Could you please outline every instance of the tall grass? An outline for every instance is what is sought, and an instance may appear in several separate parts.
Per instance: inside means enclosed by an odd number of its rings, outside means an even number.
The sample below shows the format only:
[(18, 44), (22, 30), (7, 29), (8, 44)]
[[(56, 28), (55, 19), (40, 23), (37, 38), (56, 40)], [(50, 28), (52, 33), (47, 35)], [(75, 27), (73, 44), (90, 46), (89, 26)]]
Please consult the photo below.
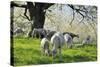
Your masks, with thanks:
[(36, 64), (34, 65), (39, 64), (45, 64), (60, 63), (66, 63), (79, 62), (92, 61), (96, 61), (97, 59), (97, 50), (96, 45), (88, 46), (80, 47), (76, 48), (76, 47), (72, 49), (69, 49), (65, 48), (65, 45), (62, 49), (62, 59), (64, 60), (60, 61), (59, 59), (59, 55), (57, 54), (56, 58), (53, 60), (51, 56), (50, 57), (41, 55), (40, 44), (40, 40), (38, 39), (34, 39), (30, 38), (30, 39), (25, 38), (21, 37), (23, 38), (14, 38), (13, 41), (13, 47), (10, 49), (14, 49), (14, 55), (11, 56), (15, 59), (14, 60), (13, 64), (14, 66), (25, 65), (31, 65)]

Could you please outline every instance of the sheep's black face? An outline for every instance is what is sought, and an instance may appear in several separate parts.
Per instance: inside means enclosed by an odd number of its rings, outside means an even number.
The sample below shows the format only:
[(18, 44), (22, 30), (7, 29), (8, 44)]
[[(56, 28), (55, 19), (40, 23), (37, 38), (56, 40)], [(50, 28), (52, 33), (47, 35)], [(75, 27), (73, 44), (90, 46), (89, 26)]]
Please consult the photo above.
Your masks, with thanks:
[(57, 51), (56, 50), (52, 50), (52, 56), (55, 57), (57, 53)]
[(51, 51), (49, 50), (45, 50), (45, 55), (47, 56), (51, 56)]
[(48, 35), (47, 33), (46, 38), (49, 38), (49, 34)]
[(49, 49), (47, 53), (45, 53), (49, 56), (51, 56), (55, 57), (57, 52), (56, 50), (55, 50), (50, 51)]
[(79, 35), (77, 33), (76, 37), (79, 38)]

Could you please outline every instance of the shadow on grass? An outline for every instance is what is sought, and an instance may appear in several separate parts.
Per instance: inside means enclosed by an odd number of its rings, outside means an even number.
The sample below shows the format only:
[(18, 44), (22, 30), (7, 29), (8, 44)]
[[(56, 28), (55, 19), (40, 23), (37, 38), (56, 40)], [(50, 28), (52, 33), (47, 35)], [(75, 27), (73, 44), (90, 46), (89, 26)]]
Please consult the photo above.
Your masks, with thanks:
[(65, 63), (68, 62), (66, 63), (79, 62), (83, 62), (92, 61), (96, 61), (97, 59), (97, 57), (90, 56), (84, 55), (86, 56), (82, 55), (79, 55), (77, 54), (72, 56), (68, 55), (63, 55), (63, 59), (67, 59), (63, 62)]

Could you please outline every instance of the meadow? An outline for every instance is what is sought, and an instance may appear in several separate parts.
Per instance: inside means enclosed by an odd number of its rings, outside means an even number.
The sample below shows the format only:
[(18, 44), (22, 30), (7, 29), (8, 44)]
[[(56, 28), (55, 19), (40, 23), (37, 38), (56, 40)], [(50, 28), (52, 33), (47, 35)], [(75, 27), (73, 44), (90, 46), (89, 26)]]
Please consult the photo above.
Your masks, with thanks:
[(68, 63), (79, 62), (83, 62), (96, 61), (97, 59), (97, 48), (96, 44), (93, 44), (81, 47), (74, 47), (71, 49), (65, 48), (65, 46), (63, 46), (62, 51), (62, 60), (64, 61), (59, 61), (59, 55), (57, 54), (56, 58), (53, 60), (51, 56), (49, 57), (50, 56), (45, 56), (41, 55), (40, 44), (40, 40), (38, 39), (28, 38), (30, 39), (26, 38), (21, 37), (23, 38), (18, 38), (14, 37), (13, 39), (12, 48), (10, 49), (13, 49), (14, 55), (10, 56), (14, 58), (13, 61), (14, 59), (13, 65), (15, 66), (30, 65), (44, 64), (48, 64), (61, 63)]

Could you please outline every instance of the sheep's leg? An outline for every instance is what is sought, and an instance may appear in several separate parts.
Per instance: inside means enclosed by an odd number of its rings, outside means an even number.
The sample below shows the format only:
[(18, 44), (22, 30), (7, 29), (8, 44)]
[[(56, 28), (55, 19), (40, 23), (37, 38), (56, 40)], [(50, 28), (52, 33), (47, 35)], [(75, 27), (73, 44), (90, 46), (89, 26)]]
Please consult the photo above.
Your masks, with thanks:
[(71, 45), (68, 41), (66, 44), (67, 48), (70, 48)]
[(41, 39), (41, 34), (39, 32), (38, 36), (39, 34), (39, 39)]
[(70, 48), (73, 48), (72, 43), (70, 44)]
[(39, 38), (41, 41), (42, 37), (42, 33), (39, 33)]
[(50, 50), (48, 48), (48, 56), (50, 56)]
[(70, 44), (68, 43), (67, 42), (67, 47), (70, 48)]
[(35, 30), (32, 34), (32, 38), (36, 38), (36, 33)]
[(52, 53), (52, 65), (54, 62), (54, 57)]
[(70, 45), (70, 48), (72, 48), (72, 45)]
[(67, 48), (70, 48), (69, 44), (67, 42)]
[(45, 49), (45, 55), (48, 56), (49, 56), (49, 54), (48, 49)]
[[(53, 48), (51, 53), (52, 57), (52, 65), (54, 63), (54, 59), (53, 52)], [(52, 45), (53, 47), (53, 44)]]
[(34, 39), (35, 37), (36, 39), (36, 34), (35, 33), (32, 35)]
[(68, 43), (68, 48), (72, 48), (72, 43), (70, 43), (72, 42)]
[(68, 48), (68, 44), (66, 42), (66, 48)]
[(56, 48), (53, 48), (52, 51), (52, 63), (54, 63), (54, 61), (56, 54)]
[(59, 49), (59, 56), (61, 62), (62, 60), (61, 50), (61, 46)]

